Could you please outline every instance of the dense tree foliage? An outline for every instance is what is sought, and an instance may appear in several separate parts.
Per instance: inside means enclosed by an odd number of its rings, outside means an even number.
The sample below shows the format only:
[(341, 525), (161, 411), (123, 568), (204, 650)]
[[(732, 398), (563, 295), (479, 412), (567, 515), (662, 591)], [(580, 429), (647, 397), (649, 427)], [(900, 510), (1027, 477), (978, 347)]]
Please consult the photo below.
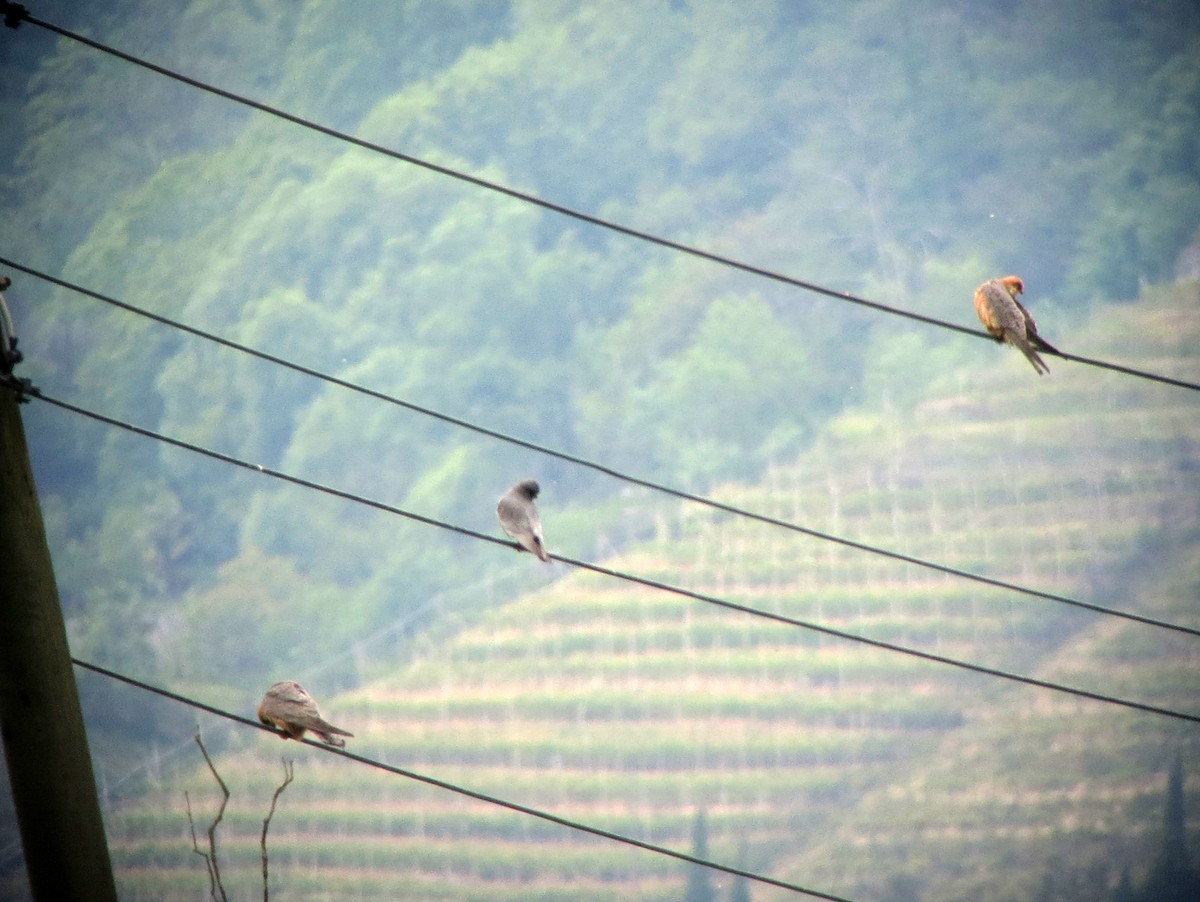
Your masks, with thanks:
[(1032, 902), (1089, 902), (1093, 900), (1110, 899), (1114, 902), (1192, 902), (1200, 897), (1200, 871), (1191, 861), (1185, 815), (1184, 775), (1181, 760), (1177, 757), (1169, 772), (1165, 797), (1163, 826), (1159, 848), (1143, 880), (1135, 885), (1127, 867), (1122, 873), (1115, 888), (1109, 889), (1109, 868), (1101, 863), (1082, 872), (1056, 857), (1050, 861)]
[[(118, 0), (90, 10), (62, 1), (37, 13), (141, 56), (428, 160), (786, 273), (971, 324), (970, 288), (1000, 270), (1021, 272), (1039, 309), (1061, 319), (1091, 303), (1133, 297), (1141, 282), (1165, 279), (1199, 222), (1200, 11), (1193, 2), (1006, 3), (876, 0), (862, 3), (582, 4), (545, 0), (325, 3)], [(4, 254), (95, 289), (345, 379), (495, 429), (694, 489), (755, 474), (766, 462), (799, 451), (846, 401), (902, 407), (973, 350), (953, 339), (640, 243), (266, 117), (26, 25), (1, 37), (6, 135)], [(77, 653), (181, 680), (254, 684), (286, 675), (487, 572), (496, 552), (34, 406), (36, 464)], [(25, 277), (12, 290), (31, 376), (49, 392), (205, 446), (481, 530), (494, 530), (493, 500), (519, 476), (537, 475), (550, 510), (603, 502), (616, 486), (589, 474), (260, 362)], [(552, 544), (592, 548), (584, 531), (553, 533), (553, 513), (545, 518)]]
[[(699, 865), (688, 863), (687, 868), (687, 882), (683, 897), (683, 902), (715, 902), (716, 894), (712, 884), (709, 869)], [(696, 811), (693, 822), (693, 833), (692, 856), (707, 860), (709, 856), (707, 833), (707, 823), (704, 809)]]
[(1188, 850), (1188, 839), (1186, 826), (1183, 769), (1181, 761), (1177, 758), (1170, 771), (1164, 807), (1165, 811), (1161, 850), (1149, 871), (1143, 884), (1135, 891), (1127, 885), (1120, 886), (1120, 894), (1125, 894), (1129, 902), (1184, 902), (1200, 898), (1200, 871), (1191, 860)]

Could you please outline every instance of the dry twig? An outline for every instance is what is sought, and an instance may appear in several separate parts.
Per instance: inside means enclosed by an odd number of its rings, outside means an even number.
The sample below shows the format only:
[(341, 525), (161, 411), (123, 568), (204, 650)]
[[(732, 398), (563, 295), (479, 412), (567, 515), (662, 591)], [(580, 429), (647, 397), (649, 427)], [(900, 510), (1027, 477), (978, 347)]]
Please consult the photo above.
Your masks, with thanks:
[(274, 792), (269, 812), (264, 821), (260, 840), (263, 882), (263, 902), (268, 902), (269, 898), (267, 837), (270, 822), (275, 812), (276, 804), (280, 795), (284, 790), (294, 779), (294, 763), (283, 758), (284, 779)]
[(213, 859), (209, 854), (199, 848), (194, 825), (190, 804), (190, 798), (188, 793), (185, 789), (185, 803), (193, 844), (193, 851), (204, 859), (206, 863), (206, 867), (210, 880), (210, 894), (215, 900), (216, 894), (216, 885), (213, 870)]
[[(222, 901), (227, 902), (227, 896), (220, 876), (216, 850), (216, 830), (223, 817), (230, 795), (228, 788), (218, 773), (209, 756), (198, 731), (194, 737), (212, 774), (223, 792), (223, 799), (217, 814), (208, 830), (209, 846), (209, 854), (199, 853), (205, 857), (210, 867), (210, 890), (212, 898), (216, 899), (216, 894), (219, 890)], [(195, 845), (195, 836), (193, 827), (193, 840)], [(189, 821), (191, 816), (189, 802)]]

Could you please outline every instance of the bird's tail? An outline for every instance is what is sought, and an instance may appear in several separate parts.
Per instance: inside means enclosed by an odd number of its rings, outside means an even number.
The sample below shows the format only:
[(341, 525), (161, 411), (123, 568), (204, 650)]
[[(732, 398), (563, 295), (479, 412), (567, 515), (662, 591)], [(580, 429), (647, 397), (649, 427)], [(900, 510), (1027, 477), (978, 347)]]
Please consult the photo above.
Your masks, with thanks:
[(354, 734), (350, 732), (334, 726), (325, 721), (319, 730), (315, 730), (325, 743), (338, 748), (345, 748), (345, 741), (339, 737), (343, 736), (353, 738)]
[(1059, 355), (1063, 353), (1036, 334), (1030, 337), (1030, 342), (1036, 349)]
[(1027, 341), (1021, 340), (1014, 342), (1017, 346), (1024, 354), (1039, 375), (1048, 374), (1050, 369)]

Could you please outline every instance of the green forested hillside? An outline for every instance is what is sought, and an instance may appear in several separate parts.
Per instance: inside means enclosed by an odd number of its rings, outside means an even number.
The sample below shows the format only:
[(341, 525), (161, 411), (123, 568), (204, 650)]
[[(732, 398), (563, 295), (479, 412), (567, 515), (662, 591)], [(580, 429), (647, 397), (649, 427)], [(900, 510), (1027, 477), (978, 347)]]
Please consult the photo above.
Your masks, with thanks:
[[(783, 546), (764, 559), (743, 552), (775, 546), (588, 470), (244, 356), (41, 280), (24, 266), (445, 414), (697, 493), (745, 488), (754, 506), (828, 518), (830, 527), (876, 531), (885, 543), (1125, 602), (1104, 577), (1159, 520), (1157, 508), (1102, 506), (1137, 466), (1195, 457), (1186, 417), (1142, 413), (1140, 385), (1056, 363), (1041, 381), (1004, 349), (676, 254), (328, 137), (170, 80), (28, 23), (0, 32), (0, 256), (28, 376), (48, 394), (207, 447), (473, 529), (495, 531), (494, 500), (519, 477), (539, 479), (551, 549), (578, 558), (624, 560), (711, 586), (808, 587), (795, 603), (825, 608), (852, 597), (867, 626), (953, 646), (1002, 628), (939, 621), (960, 590), (928, 584), (929, 622), (918, 627), (890, 593), (930, 578), (884, 568), (866, 587), (838, 588), (862, 564), (819, 549), (825, 569), (792, 579)], [(1190, 0), (1043, 3), (928, 0), (576, 3), (565, 0), (392, 0), (337, 5), (309, 0), (113, 0), (105, 5), (39, 0), (30, 13), (150, 61), (417, 157), (758, 266), (972, 327), (971, 290), (986, 277), (1019, 272), (1044, 334), (1064, 350), (1162, 370), (1180, 366), (1179, 328), (1158, 323), (1195, 316), (1192, 288), (1154, 289), (1194, 275), (1200, 217), (1200, 9)], [(275, 678), (319, 678), (323, 696), (376, 684), (379, 647), (427, 663), (533, 592), (580, 592), (562, 568), (530, 568), (513, 555), (203, 459), (34, 402), (24, 414), (74, 655), (240, 710)], [(147, 788), (145, 762), (190, 736), (189, 712), (135, 701), (108, 682), (82, 681), (92, 746), (110, 806)], [(1083, 624), (1057, 613), (1027, 626), (1017, 605), (996, 654), (1033, 667)], [(1001, 465), (956, 456), (1016, 390), (1027, 402)], [(685, 681), (694, 650), (662, 611), (639, 623), (628, 647), (675, 649), (654, 667)], [(943, 686), (927, 714), (888, 696), (887, 729), (924, 722), (931, 746), (967, 714), (936, 705), (956, 694)], [(1056, 429), (1084, 435), (1097, 402), (1110, 421), (1094, 438), (1107, 450), (1063, 473)], [(1029, 521), (988, 532), (983, 512), (1018, 497)], [(590, 626), (549, 629), (543, 649), (588, 647)], [(841, 456), (859, 483), (811, 473), (795, 462)], [(0, 876), (20, 865), (0, 792)], [(946, 487), (932, 499), (908, 462), (918, 446)], [(1182, 464), (1175, 488), (1153, 490), (1180, 504), (1196, 486)], [(765, 846), (772, 866), (803, 868), (778, 838)], [(685, 838), (694, 792), (666, 818)], [(1013, 495), (1028, 469), (1047, 481), (1032, 495)], [(838, 790), (815, 818), (833, 830)], [(578, 706), (579, 683), (566, 681), (560, 706)], [(886, 733), (863, 756), (891, 754)], [(969, 387), (982, 366), (1001, 381)], [(1062, 508), (1080, 511), (1070, 525), (1049, 518)], [(726, 816), (710, 804), (715, 843)], [(1104, 395), (1072, 396), (1072, 380)]]
[[(1149, 866), (1159, 835), (1165, 768), (1179, 754), (1193, 799), (1200, 784), (1200, 737), (1194, 725), (969, 674), (581, 573), (497, 609), (451, 638), (400, 653), (378, 644), (360, 657), (365, 686), (323, 702), (327, 713), (356, 732), (353, 749), (393, 764), (686, 851), (696, 810), (706, 810), (711, 857), (857, 899), (1032, 900), (1047, 868), (1100, 871), (1102, 886)], [(866, 542), (1193, 627), (1199, 625), (1200, 498), (1195, 473), (1200, 421), (1191, 393), (1060, 364), (1051, 379), (1032, 381), (1016, 353), (963, 367), (902, 417), (852, 411), (834, 420), (810, 453), (770, 469), (759, 485), (723, 485), (720, 498)], [(300, 762), (272, 827), (274, 887), (289, 898), (556, 899), (680, 899), (685, 875), (677, 864), (579, 835), (242, 731), (216, 760), (234, 795), (223, 829), (226, 880), (248, 894), (257, 883), (259, 827), (284, 751)], [(605, 562), (610, 566), (845, 630), (1104, 693), (1194, 713), (1200, 663), (1195, 638), (988, 588), (742, 520), (681, 507), (665, 512), (660, 537)], [(191, 897), (207, 879), (184, 834), (183, 789), (213, 805), (210, 776), (198, 765), (111, 815), (110, 832), (124, 894), (129, 899)], [(1196, 283), (1098, 318), (1077, 334), (1109, 353), (1135, 335), (1129, 358), (1193, 380), (1200, 372)], [(1200, 819), (1192, 802), (1193, 854), (1200, 849)]]
[[(1039, 317), (1060, 333), (1094, 301), (1135, 297), (1140, 281), (1165, 281), (1197, 226), (1198, 13), (1192, 3), (1075, 5), (918, 3), (722, 4), (371, 3), (344, 12), (319, 3), (114, 2), (92, 10), (49, 0), (34, 13), (179, 70), (403, 151), (781, 271), (970, 324), (969, 291), (986, 275), (1019, 270)], [(905, 405), (969, 353), (964, 341), (654, 249), (240, 108), (27, 24), (3, 34), (6, 211), (0, 241), (10, 258), (296, 361), (477, 423), (699, 491), (795, 456), (843, 406)], [(491, 557), (451, 543), (398, 541), (374, 519), (34, 408), (34, 454), (78, 653), (191, 684), (237, 679), (257, 684), (358, 638), (489, 569)], [(520, 473), (533, 473), (584, 528), (558, 539), (586, 549), (617, 484), (255, 362), (19, 274), (11, 295), (31, 377), (48, 391), (189, 440), (483, 528), (493, 499)], [(265, 620), (283, 597), (314, 613), (349, 592), (354, 610), (291, 633), (284, 644), (222, 660), (209, 652), (226, 627), (224, 599), (250, 599)]]

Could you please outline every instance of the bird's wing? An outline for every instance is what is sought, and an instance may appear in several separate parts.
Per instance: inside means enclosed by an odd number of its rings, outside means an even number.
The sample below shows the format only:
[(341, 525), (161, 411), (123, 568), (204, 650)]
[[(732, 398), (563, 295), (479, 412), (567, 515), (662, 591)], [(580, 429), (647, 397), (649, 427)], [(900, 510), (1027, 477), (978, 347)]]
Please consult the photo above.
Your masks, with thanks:
[(319, 711), (313, 698), (296, 682), (282, 682), (271, 687), (264, 698), (264, 707), (269, 715), (285, 721), (308, 727), (313, 720), (320, 720)]
[(1010, 338), (1010, 343), (1019, 348), (1040, 376), (1049, 372), (1048, 367), (1034, 349), (1029, 341), (1022, 337)]
[(1019, 300), (1013, 299), (1022, 316), (1025, 324), (1026, 336), (1030, 343), (1036, 348), (1054, 353), (1060, 353), (1057, 348), (1047, 342), (1038, 334), (1036, 322), (1033, 316)]
[(501, 525), (505, 532), (527, 550), (533, 553), (545, 563), (551, 559), (544, 548), (542, 528), (536, 506), (530, 501), (511, 492), (500, 499), (497, 510)]
[(263, 700), (268, 713), (274, 717), (289, 723), (321, 733), (328, 733), (352, 736), (352, 734), (331, 724), (322, 717), (315, 701), (308, 692), (297, 683), (290, 682), (278, 684), (268, 691), (268, 698)]
[(500, 499), (497, 509), (498, 516), (505, 531), (515, 538), (522, 534), (533, 532), (533, 523), (536, 518), (536, 512), (531, 515), (532, 507), (530, 503), (515, 497), (510, 492)]
[(541, 526), (535, 515), (533, 526), (533, 546), (530, 550), (534, 552), (541, 561), (546, 562), (550, 562), (550, 557), (544, 546), (544, 540)]
[(986, 297), (986, 303), (990, 321), (989, 331), (1002, 329), (1006, 338), (1016, 337), (1025, 338), (1025, 321), (1018, 304), (999, 280), (991, 280), (980, 287)]
[(497, 513), (502, 522), (512, 521), (515, 513), (516, 503), (511, 493), (507, 493), (500, 498), (497, 505)]

